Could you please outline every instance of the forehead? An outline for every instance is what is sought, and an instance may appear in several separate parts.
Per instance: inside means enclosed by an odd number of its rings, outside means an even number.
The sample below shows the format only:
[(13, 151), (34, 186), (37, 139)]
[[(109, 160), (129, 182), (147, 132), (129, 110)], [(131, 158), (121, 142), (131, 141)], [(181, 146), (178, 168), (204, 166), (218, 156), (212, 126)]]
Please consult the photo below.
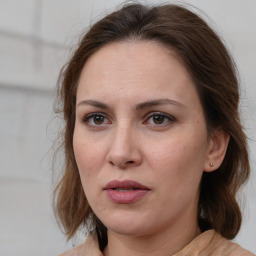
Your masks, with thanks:
[(195, 88), (190, 76), (180, 58), (174, 50), (169, 49), (158, 42), (150, 41), (127, 41), (123, 42), (118, 42), (109, 44), (101, 48), (90, 57), (85, 64), (80, 77), (78, 87), (77, 97), (85, 96), (113, 97), (112, 92), (116, 94), (121, 91), (120, 97), (130, 95), (136, 98), (140, 96), (151, 97), (164, 97), (169, 94), (173, 94), (173, 97), (179, 97), (184, 96), (184, 92), (195, 94)]
[(147, 70), (157, 70), (161, 69), (170, 68), (166, 64), (168, 61), (170, 65), (175, 65), (179, 64), (180, 68), (184, 69), (184, 74), (187, 73), (183, 64), (182, 60), (174, 50), (168, 48), (161, 43), (154, 41), (135, 41), (129, 40), (131, 41), (124, 41), (111, 43), (104, 46), (90, 56), (84, 66), (82, 73), (93, 75), (95, 74), (90, 72), (95, 70), (103, 72), (107, 74), (108, 71), (116, 71), (116, 76), (118, 73), (118, 71), (126, 71), (128, 67), (132, 69), (131, 70), (140, 72), (142, 69)]

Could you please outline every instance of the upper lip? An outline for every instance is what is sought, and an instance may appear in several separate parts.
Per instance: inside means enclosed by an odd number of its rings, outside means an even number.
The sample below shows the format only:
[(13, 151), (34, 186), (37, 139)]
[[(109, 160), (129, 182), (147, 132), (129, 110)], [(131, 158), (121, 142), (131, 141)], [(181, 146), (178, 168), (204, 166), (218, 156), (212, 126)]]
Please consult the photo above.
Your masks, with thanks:
[(104, 190), (111, 189), (130, 189), (128, 188), (138, 189), (149, 190), (149, 188), (135, 181), (131, 180), (125, 180), (121, 181), (117, 180), (113, 180), (109, 182), (108, 182), (106, 186), (105, 185)]

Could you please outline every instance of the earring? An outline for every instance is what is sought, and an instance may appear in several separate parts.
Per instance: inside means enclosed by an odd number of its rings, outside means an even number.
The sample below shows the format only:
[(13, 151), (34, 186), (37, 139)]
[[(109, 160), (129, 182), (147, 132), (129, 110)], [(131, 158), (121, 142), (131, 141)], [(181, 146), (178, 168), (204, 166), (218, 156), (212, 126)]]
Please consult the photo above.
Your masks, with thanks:
[(211, 166), (209, 167), (211, 167), (215, 166), (214, 165), (211, 161), (209, 165)]

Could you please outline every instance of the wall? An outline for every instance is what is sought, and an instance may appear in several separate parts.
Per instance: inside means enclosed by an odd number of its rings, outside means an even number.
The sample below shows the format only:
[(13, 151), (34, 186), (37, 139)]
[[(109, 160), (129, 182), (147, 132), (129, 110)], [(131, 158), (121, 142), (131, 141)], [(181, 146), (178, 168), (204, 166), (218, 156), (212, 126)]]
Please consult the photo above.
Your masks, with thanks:
[[(59, 230), (53, 216), (50, 199), (52, 192), (51, 153), (50, 148), (55, 137), (58, 123), (54, 118), (53, 108), (54, 92), (58, 72), (72, 50), (80, 34), (88, 25), (122, 1), (86, 0), (0, 0), (0, 128), (0, 230), (0, 256), (10, 256), (55, 255), (72, 247), (73, 242), (65, 243), (65, 238)], [(256, 41), (256, 18), (255, 14), (256, 6), (256, 1), (252, 0), (241, 1), (237, 0), (215, 1), (194, 0), (189, 2), (195, 5), (211, 17), (215, 27), (225, 40), (238, 65), (240, 71), (242, 90), (241, 112), (243, 113), (244, 123), (249, 139), (252, 173), (251, 180), (243, 192), (243, 207), (245, 219), (240, 233), (236, 239), (240, 244), (256, 253), (255, 237), (256, 223), (256, 186), (255, 182), (256, 168), (256, 137), (255, 133), (256, 125), (256, 99), (256, 75), (255, 68), (256, 53), (255, 49)], [(77, 244), (82, 240), (81, 235), (73, 243)], [(147, 1), (156, 3), (162, 1)]]

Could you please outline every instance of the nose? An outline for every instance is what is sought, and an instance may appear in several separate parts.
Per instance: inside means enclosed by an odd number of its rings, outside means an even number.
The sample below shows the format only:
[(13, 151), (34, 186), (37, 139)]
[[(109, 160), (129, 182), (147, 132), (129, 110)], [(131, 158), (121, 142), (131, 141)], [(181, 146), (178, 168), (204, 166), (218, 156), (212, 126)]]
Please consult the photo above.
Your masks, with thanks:
[(123, 127), (117, 127), (111, 136), (110, 147), (106, 157), (106, 159), (112, 166), (116, 166), (120, 169), (125, 169), (137, 166), (141, 164), (142, 160), (142, 153), (140, 149), (139, 140), (139, 135), (137, 131), (136, 133), (136, 128), (133, 128), (129, 125), (123, 125)]

